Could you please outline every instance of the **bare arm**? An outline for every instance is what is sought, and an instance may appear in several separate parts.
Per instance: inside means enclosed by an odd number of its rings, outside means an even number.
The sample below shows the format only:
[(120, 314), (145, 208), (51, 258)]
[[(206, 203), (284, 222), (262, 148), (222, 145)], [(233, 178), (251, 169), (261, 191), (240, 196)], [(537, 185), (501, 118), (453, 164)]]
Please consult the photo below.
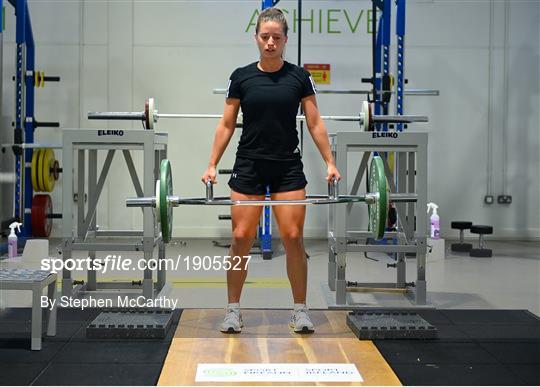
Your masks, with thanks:
[(315, 95), (311, 95), (302, 99), (302, 108), (304, 112), (308, 129), (323, 159), (327, 165), (327, 180), (335, 178), (340, 179), (340, 175), (336, 168), (328, 137), (328, 133), (324, 122), (321, 117), (319, 112)]
[(216, 181), (216, 174), (215, 169), (221, 158), (235, 130), (237, 118), (240, 106), (240, 100), (233, 98), (227, 98), (225, 102), (224, 113), (217, 126), (211, 151), (207, 170), (205, 172), (201, 180), (205, 182), (209, 180)]

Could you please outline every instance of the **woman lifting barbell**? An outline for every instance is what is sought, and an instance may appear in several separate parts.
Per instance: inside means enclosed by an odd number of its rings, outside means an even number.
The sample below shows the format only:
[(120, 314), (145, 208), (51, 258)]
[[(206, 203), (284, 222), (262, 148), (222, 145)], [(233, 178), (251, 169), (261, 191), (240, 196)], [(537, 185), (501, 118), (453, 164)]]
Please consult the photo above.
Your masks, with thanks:
[[(318, 111), (315, 86), (309, 73), (302, 68), (283, 60), (283, 54), (287, 41), (288, 26), (283, 12), (275, 8), (268, 8), (259, 15), (256, 26), (255, 39), (260, 52), (260, 60), (235, 70), (230, 77), (225, 103), (224, 114), (217, 127), (208, 166), (202, 177), (204, 184), (208, 181), (216, 182), (216, 167), (234, 132), (240, 106), (243, 113), (243, 128), (236, 155), (236, 159), (229, 182), (232, 200), (263, 200), (268, 186), (272, 200), (291, 200), (306, 198), (305, 187), (307, 183), (303, 170), (296, 126), (296, 116), (300, 103), (305, 114), (308, 129), (327, 166), (326, 180), (341, 179), (332, 155), (325, 125)], [(305, 206), (273, 206), (274, 213), (286, 254), (286, 264), (294, 302), (290, 323), (296, 333), (313, 333), (314, 327), (308, 316), (306, 304), (307, 278), (307, 261), (303, 244), (303, 232), (305, 216)], [(231, 210), (232, 226), (232, 240), (230, 257), (242, 257), (248, 255), (255, 239), (262, 208), (258, 206), (233, 206)], [(239, 303), (242, 290), (247, 274), (247, 268), (244, 263), (241, 270), (227, 270), (228, 305), (225, 318), (219, 329), (225, 333), (239, 333), (243, 325)]]

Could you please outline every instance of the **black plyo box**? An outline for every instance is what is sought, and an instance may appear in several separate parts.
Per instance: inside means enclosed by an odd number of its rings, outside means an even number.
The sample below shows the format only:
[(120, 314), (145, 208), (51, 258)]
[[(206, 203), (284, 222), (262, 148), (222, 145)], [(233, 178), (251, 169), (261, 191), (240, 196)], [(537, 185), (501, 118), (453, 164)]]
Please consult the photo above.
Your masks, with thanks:
[(165, 337), (172, 323), (172, 311), (168, 310), (112, 310), (103, 312), (94, 319), (86, 328), (86, 334), (87, 338), (98, 339), (161, 339)]
[(395, 311), (389, 312), (363, 312), (355, 311), (348, 314), (347, 319), (347, 324), (357, 337), (362, 340), (385, 339), (432, 339), (437, 338), (437, 329), (416, 313), (412, 312)]

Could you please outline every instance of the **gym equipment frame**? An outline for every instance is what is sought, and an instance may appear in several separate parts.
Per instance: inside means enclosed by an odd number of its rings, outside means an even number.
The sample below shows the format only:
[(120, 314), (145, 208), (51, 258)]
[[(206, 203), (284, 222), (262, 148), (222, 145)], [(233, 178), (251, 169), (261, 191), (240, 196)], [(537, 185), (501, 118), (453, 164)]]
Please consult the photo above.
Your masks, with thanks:
[[(138, 196), (153, 196), (156, 181), (159, 177), (159, 168), (161, 160), (166, 158), (167, 150), (167, 133), (156, 133), (152, 130), (145, 131), (128, 129), (114, 130), (68, 129), (63, 131), (63, 163), (67, 166), (73, 165), (77, 170), (77, 207), (76, 211), (77, 221), (74, 222), (73, 204), (74, 192), (74, 177), (72, 168), (64, 167), (63, 184), (63, 212), (62, 233), (63, 241), (59, 248), (62, 252), (64, 262), (72, 257), (72, 251), (88, 251), (91, 261), (95, 259), (97, 251), (143, 251), (146, 262), (153, 258), (154, 247), (158, 246), (158, 260), (165, 259), (165, 245), (162, 240), (152, 210), (148, 208), (143, 208), (143, 230), (99, 230), (96, 226), (96, 208), (116, 150), (122, 152), (136, 192)], [(88, 270), (87, 283), (73, 280), (71, 271), (64, 268), (62, 276), (62, 295), (72, 295), (84, 291), (94, 291), (100, 289), (142, 289), (144, 298), (154, 298), (167, 291), (165, 268), (158, 267), (156, 284), (153, 279), (153, 271), (147, 268), (142, 281), (122, 282), (97, 282), (96, 271)], [(130, 150), (143, 151), (143, 182), (141, 186), (131, 155)], [(99, 150), (108, 151), (98, 179), (98, 154)], [(100, 237), (128, 237), (125, 242), (114, 243), (99, 241)], [(89, 204), (85, 210), (85, 195)], [(88, 166), (86, 166), (86, 154), (88, 154)], [(84, 188), (87, 179), (89, 188)], [(78, 154), (74, 164), (74, 153)]]
[[(372, 232), (348, 230), (351, 206), (329, 206), (328, 239), (328, 286), (331, 291), (335, 291), (335, 304), (330, 302), (329, 308), (355, 307), (347, 292), (356, 288), (373, 289), (401, 289), (409, 296), (417, 307), (426, 306), (427, 302), (426, 276), (425, 271), (427, 247), (427, 217), (425, 210), (427, 203), (427, 149), (428, 137), (427, 133), (370, 132), (339, 132), (331, 137), (331, 144), (337, 167), (343, 177), (339, 185), (346, 191), (348, 184), (348, 155), (352, 152), (364, 152), (361, 162), (351, 187), (350, 195), (356, 195), (372, 152), (379, 152), (383, 159), (391, 193), (405, 193), (409, 195), (416, 195), (416, 202), (396, 203), (398, 222), (397, 232), (385, 232), (383, 239), (398, 238), (398, 244), (375, 244), (359, 243), (358, 240), (366, 240), (372, 236)], [(396, 283), (368, 283), (348, 282), (346, 278), (346, 270), (347, 252), (385, 252), (398, 253), (395, 265), (397, 270)], [(406, 253), (416, 253), (417, 277), (415, 282), (406, 283)], [(385, 156), (382, 152), (397, 152), (397, 182), (392, 176)]]

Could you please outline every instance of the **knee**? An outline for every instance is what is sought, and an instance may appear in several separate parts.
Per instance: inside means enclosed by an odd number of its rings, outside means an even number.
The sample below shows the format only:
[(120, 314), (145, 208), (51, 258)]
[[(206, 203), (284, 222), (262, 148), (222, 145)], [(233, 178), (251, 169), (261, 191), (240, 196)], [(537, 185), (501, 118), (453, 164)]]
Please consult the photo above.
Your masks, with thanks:
[(280, 234), (282, 235), (280, 235), (284, 243), (297, 243), (301, 242), (303, 237), (303, 233), (301, 229), (297, 228), (290, 228), (286, 230), (283, 230)]
[(250, 229), (239, 227), (238, 227), (233, 230), (232, 237), (234, 242), (235, 241), (240, 242), (244, 241), (248, 241), (253, 240), (256, 236), (256, 229)]

